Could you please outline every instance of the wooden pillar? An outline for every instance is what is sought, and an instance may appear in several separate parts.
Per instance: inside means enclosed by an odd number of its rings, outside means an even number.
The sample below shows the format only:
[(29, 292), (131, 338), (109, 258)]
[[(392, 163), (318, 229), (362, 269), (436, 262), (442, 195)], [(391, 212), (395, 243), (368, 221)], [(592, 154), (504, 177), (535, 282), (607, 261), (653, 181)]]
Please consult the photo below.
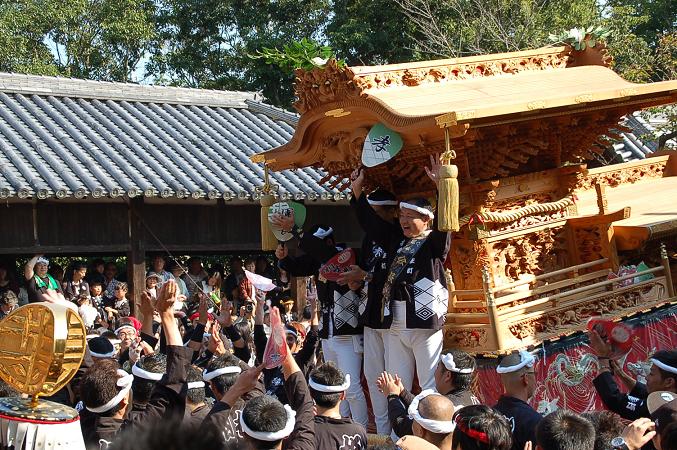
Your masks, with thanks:
[(127, 259), (127, 276), (129, 287), (129, 297), (132, 314), (141, 320), (145, 319), (140, 316), (140, 306), (141, 294), (145, 287), (146, 259), (145, 248), (145, 229), (140, 219), (143, 217), (143, 197), (130, 199), (128, 211), (129, 237)]

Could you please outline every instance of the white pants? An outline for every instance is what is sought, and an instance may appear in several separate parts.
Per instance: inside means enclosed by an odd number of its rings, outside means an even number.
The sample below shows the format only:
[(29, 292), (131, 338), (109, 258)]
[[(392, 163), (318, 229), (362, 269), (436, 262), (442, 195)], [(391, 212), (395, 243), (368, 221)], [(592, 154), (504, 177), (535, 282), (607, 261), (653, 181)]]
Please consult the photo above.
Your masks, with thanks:
[(356, 352), (352, 336), (335, 336), (328, 339), (322, 339), (322, 347), (325, 361), (334, 361), (344, 374), (349, 374), (351, 379), (351, 384), (346, 393), (346, 399), (341, 406), (341, 413), (343, 417), (348, 417), (352, 416), (353, 421), (363, 425), (366, 429), (368, 422), (368, 413), (366, 399), (360, 383), (362, 362), (362, 353)]
[(388, 356), (386, 364), (389, 373), (399, 375), (405, 388), (411, 391), (415, 372), (418, 376), (419, 384), (423, 390), (428, 389), (435, 389), (434, 373), (441, 354), (443, 342), (443, 330), (409, 329), (405, 328), (406, 305), (402, 302), (394, 302), (393, 321), (387, 337)]
[(388, 330), (364, 327), (364, 371), (367, 381), (378, 435), (389, 435), (391, 432), (391, 427), (388, 415), (388, 406), (387, 399), (379, 390), (376, 384), (376, 379), (386, 368), (385, 364), (387, 359), (388, 347), (386, 344), (388, 334)]

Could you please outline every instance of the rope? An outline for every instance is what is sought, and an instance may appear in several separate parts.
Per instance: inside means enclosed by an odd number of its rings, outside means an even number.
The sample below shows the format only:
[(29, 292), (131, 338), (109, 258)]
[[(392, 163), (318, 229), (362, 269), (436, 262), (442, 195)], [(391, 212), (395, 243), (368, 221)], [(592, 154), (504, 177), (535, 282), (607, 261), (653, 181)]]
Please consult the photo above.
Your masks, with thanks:
[(494, 212), (484, 211), (464, 216), (459, 219), (459, 223), (461, 226), (469, 224), (473, 217), (477, 217), (481, 222), (488, 223), (508, 223), (513, 222), (527, 216), (543, 213), (559, 211), (575, 204), (573, 196), (569, 196), (557, 201), (553, 202), (529, 205), (513, 211), (503, 212)]

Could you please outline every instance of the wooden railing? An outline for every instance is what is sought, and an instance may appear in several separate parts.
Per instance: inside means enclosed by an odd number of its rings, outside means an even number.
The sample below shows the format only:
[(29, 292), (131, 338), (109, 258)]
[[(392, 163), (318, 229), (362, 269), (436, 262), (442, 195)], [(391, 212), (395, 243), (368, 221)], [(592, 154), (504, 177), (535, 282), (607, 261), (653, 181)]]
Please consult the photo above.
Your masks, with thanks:
[[(532, 319), (551, 317), (553, 313), (570, 314), (584, 304), (589, 305), (598, 299), (602, 302), (608, 300), (610, 292), (626, 293), (640, 289), (645, 286), (649, 289), (657, 283), (665, 287), (664, 296), (675, 298), (667, 253), (662, 250), (662, 264), (656, 267), (608, 280), (609, 269), (606, 268), (579, 275), (580, 271), (604, 265), (608, 260), (602, 259), (539, 275), (529, 280), (523, 280), (496, 287), (491, 286), (488, 268), (483, 268), (483, 281), (484, 289), (468, 290), (455, 290), (450, 293), (452, 300), (452, 310), (447, 315), (447, 330), (458, 331), (481, 328), (491, 334), (499, 351), (511, 346), (506, 340), (515, 339), (507, 327)], [(653, 274), (654, 278), (626, 286), (619, 285), (624, 281)], [(573, 277), (534, 287), (534, 284), (556, 277), (571, 274)], [(530, 289), (497, 297), (496, 295), (528, 284)], [(458, 312), (457, 309), (486, 309), (486, 312)], [(462, 300), (468, 297), (475, 297), (471, 300)], [(480, 295), (484, 296), (482, 300), (476, 299)], [(589, 284), (581, 286), (584, 282)]]

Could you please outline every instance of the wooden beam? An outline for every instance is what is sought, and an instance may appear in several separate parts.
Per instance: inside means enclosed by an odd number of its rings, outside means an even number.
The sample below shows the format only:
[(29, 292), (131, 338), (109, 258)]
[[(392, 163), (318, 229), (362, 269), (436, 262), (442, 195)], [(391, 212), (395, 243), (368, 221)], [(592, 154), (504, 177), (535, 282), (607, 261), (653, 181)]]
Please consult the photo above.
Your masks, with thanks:
[(128, 250), (128, 246), (124, 245), (37, 245), (39, 246), (17, 247), (6, 247), (0, 248), (0, 254), (31, 255), (39, 253), (64, 255), (65, 254), (113, 254), (124, 253)]
[(129, 297), (132, 313), (143, 322), (144, 318), (140, 317), (140, 307), (141, 295), (145, 288), (145, 283), (146, 263), (145, 258), (146, 254), (143, 223), (142, 224), (143, 210), (143, 198), (139, 197), (130, 200), (128, 211), (129, 239), (127, 258), (127, 277), (129, 284)]

